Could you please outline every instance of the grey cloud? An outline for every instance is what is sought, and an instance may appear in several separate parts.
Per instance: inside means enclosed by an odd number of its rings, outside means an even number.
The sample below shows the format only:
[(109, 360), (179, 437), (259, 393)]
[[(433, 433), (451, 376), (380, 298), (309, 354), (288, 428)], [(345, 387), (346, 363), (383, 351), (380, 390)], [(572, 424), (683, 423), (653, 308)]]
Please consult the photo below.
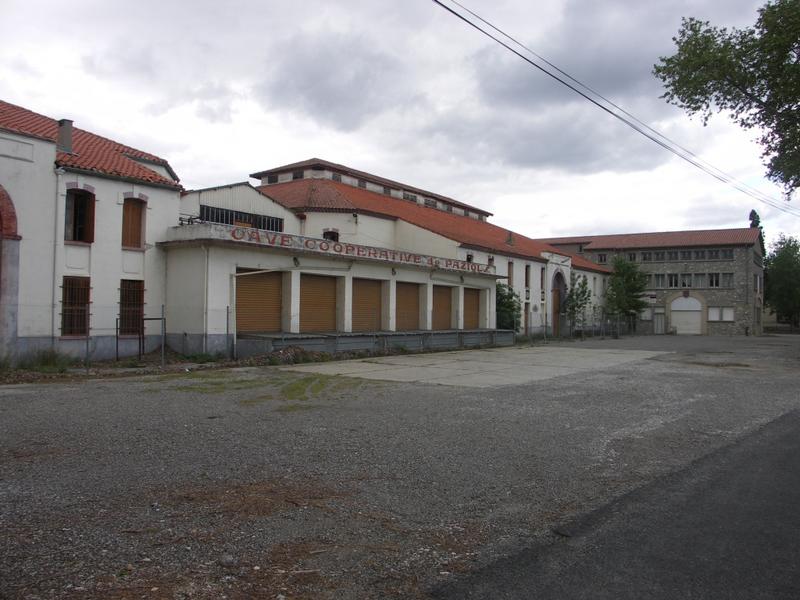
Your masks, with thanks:
[(402, 62), (393, 56), (375, 49), (375, 45), (365, 38), (340, 34), (296, 36), (284, 43), (286, 51), (276, 47), (274, 59), (267, 66), (270, 72), (264, 80), (254, 86), (254, 95), (266, 109), (298, 111), (330, 127), (347, 131), (356, 129), (369, 119), (386, 111), (401, 108), (420, 100), (408, 86), (410, 75)]
[(438, 118), (429, 128), (431, 135), (451, 153), (463, 160), (470, 160), (491, 162), (498, 161), (513, 167), (542, 168), (584, 174), (602, 171), (628, 172), (653, 168), (669, 159), (670, 154), (600, 111), (585, 111), (583, 106), (572, 103), (560, 107), (516, 113), (489, 111), (470, 116), (453, 114)]

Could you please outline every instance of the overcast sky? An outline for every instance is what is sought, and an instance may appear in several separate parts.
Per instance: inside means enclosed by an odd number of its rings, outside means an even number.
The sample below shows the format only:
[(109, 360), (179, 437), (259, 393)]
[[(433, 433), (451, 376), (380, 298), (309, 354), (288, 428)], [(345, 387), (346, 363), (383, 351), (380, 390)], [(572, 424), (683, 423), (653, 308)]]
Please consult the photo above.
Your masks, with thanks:
[[(77, 126), (167, 158), (188, 189), (246, 180), (249, 173), (312, 157), (320, 157), (446, 195), (494, 212), (493, 222), (533, 237), (581, 234), (747, 226), (750, 208), (758, 209), (769, 241), (782, 231), (800, 237), (800, 219), (767, 206), (715, 180), (652, 143), (462, 23), (429, 0), (248, 0), (179, 2), (142, 0), (136, 2), (0, 0), (3, 52), (0, 61), (0, 98), (56, 118), (72, 118)], [(659, 98), (663, 91), (651, 71), (659, 56), (672, 54), (681, 16), (695, 16), (726, 27), (754, 24), (759, 3), (749, 0), (541, 0), (462, 0), (465, 4), (563, 69), (721, 169), (778, 199), (781, 191), (765, 179), (755, 132), (743, 132), (719, 115), (705, 127)]]

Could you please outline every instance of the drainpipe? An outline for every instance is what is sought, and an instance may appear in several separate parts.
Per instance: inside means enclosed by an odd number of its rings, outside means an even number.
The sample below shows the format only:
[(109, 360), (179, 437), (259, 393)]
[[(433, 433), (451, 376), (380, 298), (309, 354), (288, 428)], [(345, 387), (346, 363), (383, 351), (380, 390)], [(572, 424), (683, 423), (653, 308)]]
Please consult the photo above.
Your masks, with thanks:
[(207, 353), (208, 349), (208, 302), (209, 280), (208, 272), (209, 266), (209, 246), (202, 246), (205, 251), (204, 289), (203, 305), (204, 313), (203, 353)]
[(56, 177), (56, 181), (54, 201), (54, 235), (52, 257), (52, 300), (50, 320), (51, 320), (51, 346), (55, 347), (56, 331), (56, 319), (55, 315), (57, 307), (57, 291), (58, 287), (57, 274), (57, 254), (58, 246), (59, 216), (60, 198), (59, 194), (60, 190), (61, 176), (65, 173), (64, 169), (59, 167), (54, 170)]

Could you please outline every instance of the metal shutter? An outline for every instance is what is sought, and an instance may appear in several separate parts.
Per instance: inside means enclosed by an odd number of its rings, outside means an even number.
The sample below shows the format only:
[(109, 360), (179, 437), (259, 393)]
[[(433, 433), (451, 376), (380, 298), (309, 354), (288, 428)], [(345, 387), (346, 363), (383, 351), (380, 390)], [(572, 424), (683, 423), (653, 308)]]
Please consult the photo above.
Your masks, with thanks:
[(433, 285), (433, 305), (432, 330), (444, 330), (451, 329), (452, 289), (451, 287)]
[(301, 274), (300, 287), (300, 331), (304, 333), (309, 332), (336, 332), (336, 277)]
[(281, 332), (282, 280), (282, 272), (277, 272), (248, 275), (241, 275), (236, 278), (236, 332)]
[(479, 328), (480, 289), (472, 288), (464, 288), (464, 329), (475, 329)]
[(402, 331), (419, 330), (419, 285), (414, 283), (397, 282), (396, 287), (396, 331)]
[(382, 282), (378, 280), (362, 279), (354, 278), (352, 282), (352, 332), (377, 331), (381, 330), (382, 296)]

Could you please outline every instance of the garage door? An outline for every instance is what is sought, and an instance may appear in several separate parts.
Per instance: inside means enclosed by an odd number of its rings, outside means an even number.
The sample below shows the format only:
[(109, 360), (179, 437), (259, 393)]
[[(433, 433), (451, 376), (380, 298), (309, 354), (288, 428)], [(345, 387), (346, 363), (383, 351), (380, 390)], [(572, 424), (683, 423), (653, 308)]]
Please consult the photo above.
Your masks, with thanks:
[[(464, 329), (478, 329), (479, 323), (480, 289), (466, 288), (464, 290)], [(527, 310), (526, 312), (526, 319), (527, 317)]]
[(401, 331), (419, 330), (419, 284), (399, 282), (396, 285), (396, 330)]
[(300, 286), (300, 331), (304, 333), (309, 332), (336, 332), (336, 277), (301, 274)]
[(670, 326), (676, 329), (677, 334), (688, 335), (700, 335), (702, 332), (702, 305), (696, 298), (688, 297), (682, 297), (673, 301), (671, 305), (671, 318)]
[(379, 331), (381, 327), (382, 301), (382, 281), (376, 280), (354, 278), (352, 285), (352, 330), (356, 332)]
[(451, 322), (452, 302), (452, 288), (445, 286), (439, 286), (433, 285), (433, 303), (432, 330), (444, 330), (452, 328)]
[(272, 273), (260, 273), (252, 275), (241, 275), (236, 278), (236, 332), (281, 332), (282, 273), (278, 272)]

